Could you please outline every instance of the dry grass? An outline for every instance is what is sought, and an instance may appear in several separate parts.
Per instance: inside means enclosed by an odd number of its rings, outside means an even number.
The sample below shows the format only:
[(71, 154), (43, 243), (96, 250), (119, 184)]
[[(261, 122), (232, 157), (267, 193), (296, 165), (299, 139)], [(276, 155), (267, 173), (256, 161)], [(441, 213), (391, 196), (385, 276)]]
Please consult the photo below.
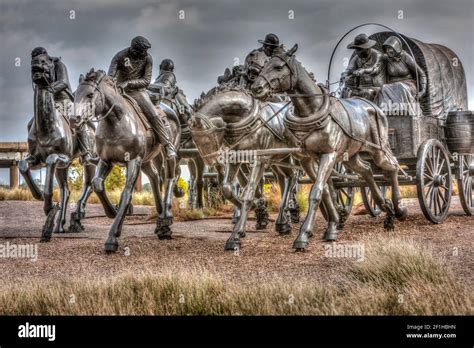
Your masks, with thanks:
[[(461, 315), (472, 314), (472, 293), (456, 280), (453, 274), (443, 261), (434, 257), (431, 251), (409, 240), (400, 239), (379, 238), (365, 243), (365, 261), (348, 263), (341, 271), (341, 279), (338, 283), (325, 284), (315, 280), (296, 280), (289, 282), (278, 278), (258, 279), (242, 284), (226, 281), (213, 272), (192, 266), (177, 272), (164, 272), (143, 271), (138, 274), (128, 273), (109, 278), (62, 280), (49, 283), (42, 281), (5, 287), (0, 290), (0, 315), (86, 315), (91, 314), (114, 315), (329, 315)], [(71, 304), (72, 294), (76, 300)]]
[[(35, 200), (32, 195), (30, 191), (26, 189), (19, 188), (11, 190), (9, 189), (0, 188), (0, 200), (12, 200), (31, 201)], [(133, 196), (132, 203), (136, 205), (154, 205), (153, 193), (146, 191), (141, 192), (134, 192)], [(113, 204), (118, 204), (120, 200), (121, 190), (115, 190), (106, 193)], [(72, 190), (70, 194), (70, 202), (76, 202), (79, 198), (81, 194), (81, 191)], [(97, 196), (93, 193), (88, 199), (88, 203), (95, 203), (99, 204), (100, 202)], [(53, 192), (53, 198), (55, 201), (59, 201), (59, 189), (55, 189)]]

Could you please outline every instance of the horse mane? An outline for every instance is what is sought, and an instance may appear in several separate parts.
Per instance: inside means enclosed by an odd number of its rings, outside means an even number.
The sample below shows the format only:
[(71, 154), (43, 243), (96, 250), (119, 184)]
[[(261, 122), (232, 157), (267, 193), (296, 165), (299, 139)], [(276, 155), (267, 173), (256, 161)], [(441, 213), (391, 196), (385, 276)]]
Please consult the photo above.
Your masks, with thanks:
[(206, 93), (202, 92), (199, 98), (195, 99), (193, 104), (194, 110), (198, 110), (205, 104), (215, 97), (216, 95), (229, 92), (240, 92), (250, 96), (249, 91), (243, 87), (239, 86), (232, 86), (225, 84), (221, 84), (212, 88)]
[[(304, 71), (315, 83), (317, 82), (315, 76), (313, 72), (309, 72), (296, 57), (297, 56), (293, 55), (292, 58), (294, 61), (296, 66)], [(282, 47), (278, 47), (272, 56), (278, 56), (283, 59), (285, 60), (286, 53), (287, 51)]]
[(94, 68), (91, 68), (91, 69), (86, 75), (84, 79), (85, 81), (89, 82), (93, 82), (97, 83), (102, 77), (102, 81), (107, 82), (113, 81), (112, 80), (112, 78), (108, 76), (106, 72), (103, 70), (98, 70), (94, 71)]

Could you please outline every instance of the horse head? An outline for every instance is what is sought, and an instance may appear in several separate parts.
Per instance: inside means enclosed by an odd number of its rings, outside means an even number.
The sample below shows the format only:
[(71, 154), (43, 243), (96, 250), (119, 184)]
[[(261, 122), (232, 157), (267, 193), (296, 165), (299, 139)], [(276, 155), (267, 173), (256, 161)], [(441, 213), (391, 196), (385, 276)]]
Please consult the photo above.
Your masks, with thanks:
[(101, 115), (105, 109), (106, 103), (103, 90), (102, 89), (102, 81), (104, 81), (108, 78), (105, 72), (101, 70), (96, 71), (92, 68), (85, 76), (81, 74), (79, 80), (79, 84), (77, 89), (75, 92), (75, 98), (74, 109), (73, 124), (78, 125), (86, 122), (98, 115)]
[(47, 54), (40, 54), (31, 59), (31, 70), (32, 82), (40, 88), (44, 88), (48, 87), (54, 83), (55, 79), (55, 68), (53, 58)]
[(249, 54), (248, 59), (246, 63), (246, 71), (248, 80), (252, 82), (255, 81), (258, 76), (262, 70), (268, 60), (267, 56), (263, 51), (259, 50), (254, 50)]
[(296, 43), (289, 51), (276, 52), (265, 65), (257, 78), (251, 88), (252, 92), (257, 99), (266, 99), (275, 93), (283, 93), (291, 90), (295, 87), (297, 79), (297, 62), (294, 55), (297, 50), (298, 46)]
[(205, 163), (210, 166), (215, 165), (218, 159), (220, 149), (222, 148), (226, 125), (222, 118), (216, 118), (210, 119), (204, 114), (197, 112), (191, 119), (188, 124), (194, 141), (199, 152)]

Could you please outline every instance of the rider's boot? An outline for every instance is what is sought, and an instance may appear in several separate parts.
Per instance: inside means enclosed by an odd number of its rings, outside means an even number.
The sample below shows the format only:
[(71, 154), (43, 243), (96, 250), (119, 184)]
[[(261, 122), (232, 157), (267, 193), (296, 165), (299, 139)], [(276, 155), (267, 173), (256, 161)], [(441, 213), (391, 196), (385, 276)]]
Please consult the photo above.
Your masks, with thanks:
[(171, 159), (176, 158), (177, 155), (176, 150), (170, 139), (168, 132), (167, 132), (163, 123), (159, 118), (151, 118), (153, 119), (149, 120), (151, 125), (153, 129), (157, 135), (160, 142), (164, 147), (165, 149), (165, 156), (167, 159)]

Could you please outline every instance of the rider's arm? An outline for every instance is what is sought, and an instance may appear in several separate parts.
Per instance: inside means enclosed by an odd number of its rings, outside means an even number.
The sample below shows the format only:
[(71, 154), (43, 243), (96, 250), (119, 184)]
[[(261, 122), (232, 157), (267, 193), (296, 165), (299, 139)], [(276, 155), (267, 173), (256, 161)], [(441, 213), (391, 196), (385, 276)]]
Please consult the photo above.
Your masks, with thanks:
[(146, 58), (145, 70), (142, 78), (130, 80), (127, 83), (127, 89), (131, 90), (135, 89), (139, 89), (146, 88), (150, 85), (152, 76), (152, 65), (153, 63), (152, 58), (150, 54), (148, 54)]
[(56, 80), (51, 86), (55, 94), (65, 90), (69, 87), (67, 69), (60, 59), (55, 60), (55, 68)]
[(355, 54), (350, 61), (346, 69), (341, 75), (341, 80), (344, 80), (346, 77), (351, 76), (354, 71), (358, 69), (357, 64), (357, 57)]
[(418, 76), (419, 90), (419, 95), (422, 96), (426, 93), (427, 80), (426, 75), (425, 73), (412, 57), (412, 56), (407, 53), (404, 52), (404, 60), (414, 79)]
[(113, 57), (108, 70), (108, 75), (112, 77), (115, 77), (117, 73), (118, 69), (119, 56), (121, 52), (119, 52)]

